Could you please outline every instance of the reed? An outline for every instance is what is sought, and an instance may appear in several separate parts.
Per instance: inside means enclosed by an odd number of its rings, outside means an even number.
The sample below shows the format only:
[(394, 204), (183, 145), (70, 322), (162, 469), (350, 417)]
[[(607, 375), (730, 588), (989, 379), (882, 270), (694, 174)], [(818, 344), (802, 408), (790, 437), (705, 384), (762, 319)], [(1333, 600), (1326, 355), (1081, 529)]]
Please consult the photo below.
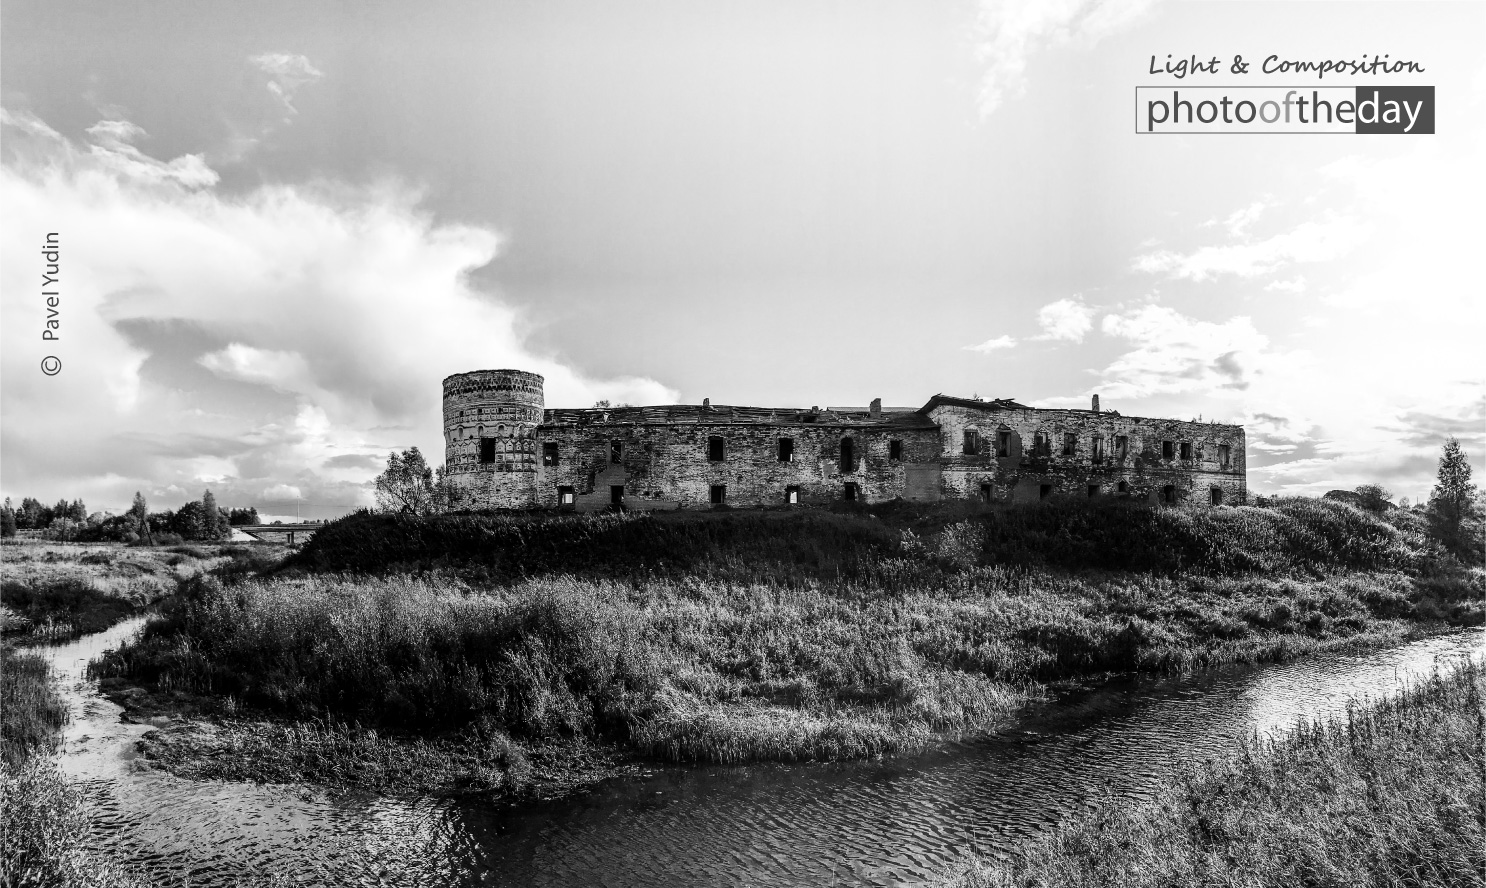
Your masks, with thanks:
[[(1445, 623), (1480, 623), (1486, 573), (1442, 567), (1416, 531), (1343, 504), (1295, 501), (1264, 508), (1183, 510), (1114, 505), (887, 507), (874, 511), (567, 516), (458, 515), (417, 518), (363, 514), (327, 526), (287, 570), (187, 578), (140, 638), (94, 665), (95, 676), (242, 704), (280, 719), (323, 719), (427, 738), (450, 737), (484, 724), (525, 747), (576, 742), (607, 745), (670, 761), (820, 760), (873, 756), (919, 748), (937, 736), (985, 731), (1051, 681), (1122, 671), (1180, 671), (1224, 662), (1277, 660), (1317, 651), (1394, 641)], [(428, 569), (362, 573), (305, 572), (337, 560)], [(1116, 558), (1173, 569), (1110, 569)], [(1121, 540), (1131, 541), (1133, 555), (1098, 554)], [(1159, 555), (1168, 542), (1181, 557)]]
[(7, 765), (16, 765), (38, 754), (44, 755), (54, 748), (59, 732), (66, 723), (68, 716), (67, 708), (51, 686), (50, 667), (46, 660), (34, 655), (21, 654), (6, 646), (0, 653), (0, 756)]
[(18, 654), (7, 646), (0, 651), (0, 750), (0, 800), (0, 885), (17, 888), (128, 888), (147, 884), (107, 854), (90, 845), (88, 816), (81, 792), (58, 772), (51, 754), (69, 713), (52, 686), (49, 664), (36, 655)]
[(1001, 861), (980, 860), (940, 881), (941, 888), (1076, 888), (1117, 885), (1145, 888), (1188, 886), (1400, 886), (1404, 888), (1479, 885), (1486, 870), (1486, 813), (1482, 775), (1486, 762), (1482, 691), (1486, 673), (1479, 662), (1467, 662), (1389, 697), (1349, 707), (1345, 717), (1300, 724), (1278, 739), (1245, 738), (1230, 756), (1187, 769), (1152, 801), (1141, 804), (1112, 800)]

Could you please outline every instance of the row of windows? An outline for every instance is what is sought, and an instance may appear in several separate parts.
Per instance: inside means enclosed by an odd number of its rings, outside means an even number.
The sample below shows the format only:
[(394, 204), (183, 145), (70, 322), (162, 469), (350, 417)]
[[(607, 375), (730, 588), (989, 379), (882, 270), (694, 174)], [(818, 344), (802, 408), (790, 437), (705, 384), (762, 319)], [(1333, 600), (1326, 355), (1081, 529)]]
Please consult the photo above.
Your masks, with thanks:
[[(858, 465), (853, 437), (844, 437), (839, 442), (838, 462), (841, 472), (855, 471)], [(727, 445), (723, 436), (710, 436), (707, 445), (708, 459), (712, 462), (724, 462), (727, 458)], [(794, 450), (794, 438), (782, 437), (777, 440), (777, 462), (793, 462)], [(557, 442), (543, 443), (542, 462), (544, 466), (556, 466), (559, 462), (559, 451)], [(609, 462), (616, 465), (622, 462), (625, 442), (612, 440), (609, 447)], [(889, 461), (902, 461), (902, 440), (893, 439), (889, 443)]]
[[(1174, 484), (1161, 487), (1159, 498), (1161, 502), (1171, 504), (1178, 502), (1180, 498), (1178, 489)], [(1212, 505), (1221, 505), (1225, 499), (1222, 487), (1212, 486), (1209, 491), (1209, 500)], [(1039, 485), (1039, 499), (1047, 499), (1052, 496), (1056, 489), (1054, 485), (1045, 483)], [(984, 482), (981, 486), (981, 499), (986, 502), (991, 502), (993, 498), (992, 485)], [(1100, 484), (1087, 485), (1087, 497), (1092, 498), (1098, 497), (1104, 490)], [(1116, 486), (1116, 492), (1120, 495), (1128, 495), (1131, 489), (1128, 482), (1121, 480)]]
[[(1174, 460), (1179, 451), (1181, 460), (1193, 460), (1194, 447), (1191, 442), (1168, 441), (1162, 441), (1163, 459)], [(963, 434), (963, 454), (974, 455), (982, 452), (982, 441), (979, 431), (967, 428)], [(1052, 456), (1052, 437), (1049, 433), (1039, 432), (1034, 435), (1032, 456)], [(1012, 449), (1012, 432), (1002, 431), (997, 434), (996, 453), (997, 457), (1010, 457)], [(1104, 436), (1094, 434), (1091, 438), (1091, 457), (1094, 462), (1102, 462), (1106, 455), (1106, 440)], [(1067, 457), (1075, 456), (1078, 448), (1078, 436), (1073, 433), (1063, 433), (1061, 444), (1061, 455)], [(1113, 436), (1113, 459), (1124, 460), (1129, 454), (1129, 436)], [(1222, 443), (1218, 448), (1218, 461), (1223, 468), (1229, 466), (1231, 458), (1230, 446)]]
[[(712, 505), (724, 505), (727, 501), (727, 485), (710, 485), (709, 500)], [(1162, 503), (1176, 504), (1182, 496), (1175, 485), (1166, 485), (1159, 491), (1159, 498)], [(574, 506), (576, 501), (576, 489), (571, 486), (559, 486), (558, 491), (559, 504), (565, 506)], [(846, 482), (842, 489), (842, 498), (846, 501), (857, 501), (860, 497), (860, 486), (854, 482)], [(610, 490), (610, 505), (620, 506), (624, 505), (625, 485), (611, 485)], [(784, 489), (784, 504), (794, 505), (800, 503), (800, 487), (791, 485)], [(1209, 500), (1212, 505), (1221, 505), (1225, 499), (1222, 487), (1214, 486), (1209, 489)], [(993, 489), (991, 483), (982, 483), (980, 491), (980, 498), (987, 503), (993, 501)], [(1055, 485), (1044, 483), (1039, 485), (1039, 499), (1049, 499), (1056, 490)], [(1102, 493), (1101, 485), (1087, 485), (1088, 498), (1095, 498)], [(1116, 488), (1117, 494), (1128, 495), (1131, 489), (1127, 481), (1119, 481)]]
[[(844, 437), (839, 442), (838, 465), (842, 472), (854, 472), (858, 466), (854, 438)], [(1162, 457), (1167, 460), (1175, 459), (1179, 452), (1181, 460), (1188, 461), (1193, 458), (1193, 446), (1191, 442), (1162, 441)], [(708, 460), (714, 462), (722, 462), (727, 460), (726, 441), (721, 435), (708, 438)], [(963, 452), (968, 455), (980, 454), (982, 444), (977, 430), (964, 430)], [(480, 441), (480, 463), (494, 463), (498, 439), (482, 437)], [(792, 462), (794, 454), (794, 439), (781, 436), (777, 441), (777, 461)], [(555, 467), (559, 462), (559, 445), (554, 442), (544, 442), (542, 446), (542, 465)], [(1051, 437), (1045, 433), (1037, 433), (1034, 438), (1032, 454), (1038, 456), (1051, 456)], [(1122, 461), (1128, 456), (1128, 436), (1113, 436), (1113, 459)], [(1091, 455), (1094, 462), (1102, 462), (1105, 457), (1105, 437), (1096, 435), (1091, 438)], [(1003, 431), (998, 434), (996, 453), (1001, 457), (1011, 456), (1011, 433)], [(498, 448), (503, 452), (510, 450), (534, 453), (534, 441), (518, 439)], [(1075, 456), (1079, 439), (1072, 433), (1063, 435), (1062, 456)], [(610, 441), (609, 462), (618, 465), (623, 459), (624, 441)], [(889, 461), (902, 461), (902, 440), (893, 439), (889, 443)], [(1231, 464), (1230, 445), (1218, 445), (1218, 463), (1225, 468)]]
[[(722, 505), (727, 503), (727, 485), (711, 485), (709, 491), (709, 502), (714, 505)], [(574, 506), (576, 501), (576, 489), (571, 486), (559, 486), (558, 491), (559, 504), (563, 506)], [(846, 501), (857, 501), (860, 496), (860, 488), (856, 482), (848, 482), (843, 485), (842, 498)], [(610, 485), (610, 505), (619, 506), (624, 505), (625, 485)], [(783, 503), (791, 505), (798, 504), (800, 500), (800, 487), (791, 485), (785, 488)]]

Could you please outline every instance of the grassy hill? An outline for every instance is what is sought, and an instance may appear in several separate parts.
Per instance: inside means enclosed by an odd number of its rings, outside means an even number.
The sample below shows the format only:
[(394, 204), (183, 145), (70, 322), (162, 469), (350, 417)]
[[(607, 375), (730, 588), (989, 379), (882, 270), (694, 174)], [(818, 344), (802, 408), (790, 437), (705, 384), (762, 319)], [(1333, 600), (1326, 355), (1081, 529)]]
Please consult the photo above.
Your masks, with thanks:
[[(271, 575), (190, 578), (140, 640), (109, 657), (98, 674), (295, 722), (350, 723), (381, 732), (362, 750), (372, 759), (391, 762), (390, 737), (446, 743), (444, 757), (474, 747), (493, 750), (491, 761), (466, 768), (472, 784), (509, 790), (530, 779), (532, 756), (580, 745), (670, 761), (822, 760), (870, 756), (918, 748), (938, 735), (984, 731), (1051, 681), (1125, 670), (1177, 670), (1222, 662), (1279, 659), (1340, 646), (1383, 643), (1445, 625), (1481, 622), (1482, 576), (1433, 551), (1411, 514), (1375, 515), (1342, 503), (1295, 499), (1265, 507), (1195, 509), (1072, 503), (993, 508), (963, 506), (589, 516), (465, 514), (422, 518), (361, 513), (330, 524)], [(198, 773), (233, 777), (232, 763), (298, 756), (284, 779), (320, 779), (332, 760), (308, 748), (356, 749), (356, 732), (278, 733), (271, 743), (245, 728), (226, 732), (236, 745), (197, 759)]]

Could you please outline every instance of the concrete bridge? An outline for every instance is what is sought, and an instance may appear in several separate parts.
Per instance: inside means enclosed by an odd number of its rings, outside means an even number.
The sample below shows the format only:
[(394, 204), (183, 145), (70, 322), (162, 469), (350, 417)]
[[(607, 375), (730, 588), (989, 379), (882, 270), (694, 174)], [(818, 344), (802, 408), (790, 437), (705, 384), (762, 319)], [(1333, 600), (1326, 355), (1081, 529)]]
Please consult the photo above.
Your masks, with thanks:
[(271, 524), (267, 525), (237, 525), (232, 528), (236, 531), (241, 531), (260, 541), (286, 544), (292, 547), (307, 541), (324, 524)]

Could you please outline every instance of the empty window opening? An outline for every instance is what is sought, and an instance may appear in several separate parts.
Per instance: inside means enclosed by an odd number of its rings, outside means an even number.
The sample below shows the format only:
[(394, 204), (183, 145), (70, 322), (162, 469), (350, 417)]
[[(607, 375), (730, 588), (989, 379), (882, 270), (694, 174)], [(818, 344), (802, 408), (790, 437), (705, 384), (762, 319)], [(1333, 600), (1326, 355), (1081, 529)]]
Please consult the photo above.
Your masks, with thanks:
[(1096, 498), (1100, 493), (1101, 489), (1099, 485), (1087, 485), (1087, 496), (1090, 498)]
[(1065, 433), (1063, 437), (1062, 456), (1071, 456), (1075, 455), (1077, 447), (1077, 435), (1072, 433)]
[(1213, 505), (1221, 505), (1223, 501), (1223, 490), (1219, 487), (1214, 486), (1210, 490), (1210, 503)]
[(1117, 487), (1118, 494), (1128, 494), (1130, 489), (1128, 481), (1119, 481)]
[(710, 461), (719, 462), (725, 460), (725, 444), (724, 439), (720, 436), (711, 436), (708, 440), (708, 457)]
[(902, 461), (902, 441), (894, 439), (889, 441), (889, 457), (890, 461)]
[(542, 464), (545, 466), (557, 466), (559, 461), (558, 452), (558, 445), (555, 443), (543, 443), (543, 449)]
[(726, 485), (712, 485), (710, 488), (710, 502), (715, 505), (720, 505), (725, 503), (726, 499)]
[(1053, 485), (1049, 484), (1041, 484), (1039, 490), (1039, 499), (1046, 500), (1052, 495), (1053, 489)]
[(998, 457), (1009, 457), (1011, 454), (1011, 432), (1007, 431), (1002, 431), (998, 433), (997, 453)]
[(612, 485), (610, 488), (610, 499), (611, 505), (622, 505), (624, 501), (625, 488), (624, 485)]
[(1039, 432), (1034, 435), (1034, 455), (1043, 457), (1050, 456), (1050, 437), (1045, 433)]
[(1173, 485), (1167, 485), (1162, 488), (1162, 500), (1164, 503), (1173, 504), (1177, 501), (1176, 487)]
[(558, 489), (558, 498), (560, 506), (573, 506), (575, 503), (575, 491), (573, 487), (569, 486), (560, 486)]
[(1093, 461), (1097, 463), (1102, 462), (1104, 457), (1104, 441), (1103, 436), (1092, 436), (1091, 443), (1091, 456)]
[(968, 429), (963, 431), (963, 453), (967, 455), (973, 455), (980, 453), (980, 438), (978, 430)]
[(1162, 441), (1162, 458), (1166, 460), (1174, 459), (1175, 455), (1175, 446), (1173, 441)]
[(618, 464), (622, 462), (623, 450), (623, 442), (616, 440), (610, 442), (610, 451), (609, 460), (611, 464)]
[(479, 459), (482, 464), (489, 464), (496, 462), (496, 439), (483, 437), (480, 440)]
[(854, 443), (853, 439), (849, 437), (841, 438), (840, 444), (839, 457), (839, 467), (841, 472), (846, 473), (854, 471)]
[(1218, 446), (1218, 458), (1220, 467), (1225, 468), (1230, 467), (1231, 461), (1231, 452), (1230, 445), (1224, 444)]
[(1191, 460), (1193, 457), (1193, 445), (1189, 442), (1182, 442), (1180, 445), (1180, 458), (1183, 460)]
[(846, 501), (853, 502), (858, 500), (859, 492), (859, 487), (857, 483), (853, 482), (847, 482), (844, 486), (844, 498)]
[(989, 483), (981, 483), (980, 488), (980, 498), (982, 502), (989, 503), (992, 501), (992, 485)]
[(1114, 440), (1114, 446), (1115, 448), (1114, 457), (1121, 460), (1125, 459), (1128, 453), (1128, 436), (1116, 436)]
[(778, 438), (777, 458), (779, 462), (792, 462), (794, 447), (794, 442), (792, 438)]
[(786, 503), (790, 505), (795, 505), (799, 503), (800, 490), (798, 486), (789, 486), (786, 490)]

